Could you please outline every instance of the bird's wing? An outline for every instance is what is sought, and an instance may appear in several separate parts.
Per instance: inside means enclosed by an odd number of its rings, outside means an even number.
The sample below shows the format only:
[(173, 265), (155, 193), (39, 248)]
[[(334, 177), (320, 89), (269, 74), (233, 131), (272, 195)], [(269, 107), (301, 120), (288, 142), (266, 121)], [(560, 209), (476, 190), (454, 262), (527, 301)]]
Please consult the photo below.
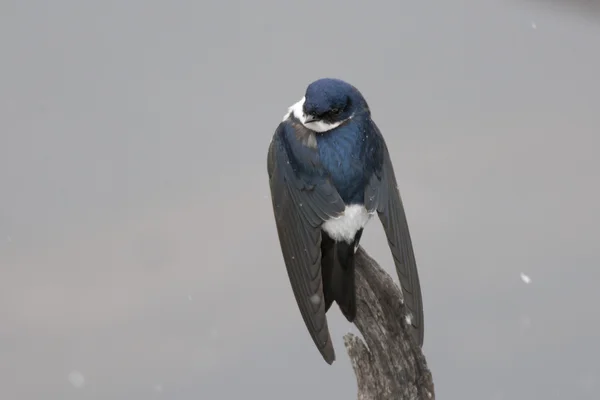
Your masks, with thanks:
[(405, 212), (398, 188), (391, 160), (387, 147), (382, 138), (381, 147), (376, 150), (383, 156), (383, 162), (380, 170), (375, 172), (371, 177), (365, 192), (365, 206), (370, 211), (377, 211), (381, 222), (384, 228), (393, 257), (402, 290), (405, 305), (411, 313), (412, 333), (418, 345), (422, 347), (424, 336), (424, 323), (422, 297), (416, 262)]
[(317, 180), (309, 183), (304, 179), (299, 178), (291, 164), (287, 150), (277, 132), (268, 150), (268, 170), (273, 206), (279, 239), (290, 282), (302, 316), (312, 338), (325, 360), (330, 364), (334, 361), (335, 355), (326, 320), (321, 273), (321, 225), (323, 221), (341, 214), (344, 209), (344, 204), (335, 188), (325, 179)]

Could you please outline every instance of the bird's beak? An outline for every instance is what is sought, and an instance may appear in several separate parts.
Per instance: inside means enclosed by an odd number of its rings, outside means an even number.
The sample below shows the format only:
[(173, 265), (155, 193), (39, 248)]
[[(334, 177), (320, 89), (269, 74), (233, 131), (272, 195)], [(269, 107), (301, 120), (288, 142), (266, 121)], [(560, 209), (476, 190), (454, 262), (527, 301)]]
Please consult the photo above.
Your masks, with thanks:
[(314, 121), (317, 119), (313, 116), (308, 114), (305, 114), (305, 123), (309, 123)]

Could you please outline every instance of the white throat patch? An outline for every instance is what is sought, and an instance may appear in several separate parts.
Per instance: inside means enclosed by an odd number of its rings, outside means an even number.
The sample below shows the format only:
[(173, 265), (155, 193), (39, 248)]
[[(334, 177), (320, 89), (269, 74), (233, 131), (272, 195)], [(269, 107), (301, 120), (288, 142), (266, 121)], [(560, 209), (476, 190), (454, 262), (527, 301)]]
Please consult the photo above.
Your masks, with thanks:
[(336, 128), (346, 121), (351, 118), (331, 124), (323, 121), (316, 121), (306, 122), (306, 115), (304, 114), (303, 107), (305, 101), (305, 97), (302, 97), (302, 99), (288, 108), (288, 112), (284, 115), (283, 121), (287, 120), (291, 115), (298, 119), (306, 128), (318, 133), (326, 132)]

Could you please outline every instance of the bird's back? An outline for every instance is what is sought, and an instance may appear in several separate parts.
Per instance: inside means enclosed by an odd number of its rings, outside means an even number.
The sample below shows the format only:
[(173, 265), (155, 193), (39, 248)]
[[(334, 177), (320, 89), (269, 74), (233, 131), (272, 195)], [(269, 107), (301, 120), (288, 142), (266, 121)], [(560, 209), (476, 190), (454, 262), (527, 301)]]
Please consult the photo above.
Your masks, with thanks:
[(364, 200), (364, 189), (368, 178), (372, 173), (372, 164), (369, 159), (369, 148), (372, 147), (374, 138), (369, 138), (367, 130), (360, 121), (352, 121), (331, 131), (318, 135), (317, 140), (320, 160), (345, 204), (362, 204)]

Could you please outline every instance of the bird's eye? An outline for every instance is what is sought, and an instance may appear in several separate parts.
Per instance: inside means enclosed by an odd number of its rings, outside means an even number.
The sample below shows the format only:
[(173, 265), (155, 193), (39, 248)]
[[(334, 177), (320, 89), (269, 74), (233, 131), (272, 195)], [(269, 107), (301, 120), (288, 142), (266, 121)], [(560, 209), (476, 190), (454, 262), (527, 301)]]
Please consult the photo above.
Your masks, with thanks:
[(341, 110), (338, 108), (332, 108), (330, 112), (335, 115), (339, 114)]

